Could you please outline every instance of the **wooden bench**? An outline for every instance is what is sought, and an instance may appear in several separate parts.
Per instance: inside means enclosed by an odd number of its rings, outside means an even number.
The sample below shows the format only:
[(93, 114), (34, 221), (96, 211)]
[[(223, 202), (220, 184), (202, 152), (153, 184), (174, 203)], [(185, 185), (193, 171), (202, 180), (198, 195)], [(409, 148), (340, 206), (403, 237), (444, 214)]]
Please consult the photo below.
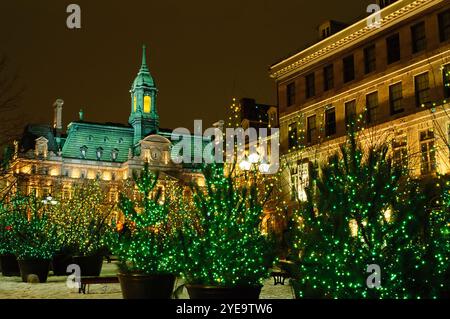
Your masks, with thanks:
[(274, 280), (274, 284), (275, 286), (279, 284), (284, 285), (285, 285), (285, 280), (290, 277), (289, 276), (287, 272), (283, 271), (273, 271), (271, 274)]
[(119, 279), (115, 276), (110, 276), (112, 277), (81, 277), (79, 292), (80, 293), (86, 294), (86, 286), (88, 286), (88, 294), (89, 292), (89, 285), (94, 284), (106, 284), (119, 283)]

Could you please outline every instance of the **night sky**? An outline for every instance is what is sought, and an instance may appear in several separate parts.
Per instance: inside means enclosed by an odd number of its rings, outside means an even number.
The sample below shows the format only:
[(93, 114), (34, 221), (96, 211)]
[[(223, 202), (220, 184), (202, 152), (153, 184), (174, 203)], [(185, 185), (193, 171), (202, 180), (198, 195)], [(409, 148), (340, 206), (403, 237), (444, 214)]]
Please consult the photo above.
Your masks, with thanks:
[[(126, 123), (130, 112), (130, 86), (139, 69), (141, 58), (141, 47), (144, 42), (149, 48), (149, 67), (159, 89), (158, 105), (162, 127), (173, 128), (180, 126), (192, 128), (194, 119), (203, 119), (206, 126), (223, 118), (232, 97), (254, 97), (261, 103), (276, 104), (275, 84), (268, 76), (269, 65), (317, 40), (317, 26), (326, 19), (348, 22), (364, 17), (367, 5), (375, 0), (311, 0), (195, 0), (191, 1), (179, 0), (114, 1), (98, 0), (0, 0), (0, 54), (6, 54), (20, 77), (19, 83), (26, 88), (21, 103), (25, 122), (52, 122), (52, 103), (59, 97), (65, 101), (63, 116), (64, 125), (77, 118), (79, 108), (85, 109), (85, 120), (92, 121)], [(71, 3), (80, 4), (82, 12), (82, 30), (71, 30), (66, 27), (66, 7)]]

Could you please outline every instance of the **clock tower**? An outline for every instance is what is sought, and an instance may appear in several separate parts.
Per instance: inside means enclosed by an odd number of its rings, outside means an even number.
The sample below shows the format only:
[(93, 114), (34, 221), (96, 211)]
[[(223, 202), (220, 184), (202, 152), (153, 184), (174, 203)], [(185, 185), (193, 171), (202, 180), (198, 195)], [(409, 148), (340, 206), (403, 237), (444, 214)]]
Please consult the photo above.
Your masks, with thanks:
[(143, 46), (142, 60), (142, 64), (137, 76), (134, 81), (130, 90), (131, 96), (131, 111), (129, 119), (129, 124), (133, 126), (134, 130), (134, 143), (135, 145), (145, 137), (150, 134), (158, 133), (159, 127), (159, 116), (157, 112), (156, 103), (157, 95), (158, 91), (153, 78), (150, 73), (147, 63), (146, 56), (146, 45)]

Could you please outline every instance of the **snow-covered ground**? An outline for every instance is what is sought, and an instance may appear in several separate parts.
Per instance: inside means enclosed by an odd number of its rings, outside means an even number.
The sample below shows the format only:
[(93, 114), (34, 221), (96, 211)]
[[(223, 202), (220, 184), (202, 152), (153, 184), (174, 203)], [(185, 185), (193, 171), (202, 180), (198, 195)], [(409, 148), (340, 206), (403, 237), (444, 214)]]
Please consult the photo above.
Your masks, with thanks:
[[(23, 283), (20, 277), (6, 277), (0, 276), (0, 299), (122, 299), (120, 284), (96, 285), (90, 285), (88, 294), (79, 294), (77, 289), (69, 289), (66, 285), (66, 277), (59, 277), (49, 276), (47, 283), (39, 284), (35, 284)], [(268, 279), (263, 288), (260, 299), (292, 299), (293, 295), (288, 280), (284, 286), (280, 285), (274, 286), (272, 279)], [(102, 276), (110, 276), (117, 274), (117, 266), (113, 263), (110, 264), (106, 263), (103, 265)], [(189, 298), (185, 289), (180, 297), (184, 300)], [(179, 280), (175, 285), (180, 285)]]

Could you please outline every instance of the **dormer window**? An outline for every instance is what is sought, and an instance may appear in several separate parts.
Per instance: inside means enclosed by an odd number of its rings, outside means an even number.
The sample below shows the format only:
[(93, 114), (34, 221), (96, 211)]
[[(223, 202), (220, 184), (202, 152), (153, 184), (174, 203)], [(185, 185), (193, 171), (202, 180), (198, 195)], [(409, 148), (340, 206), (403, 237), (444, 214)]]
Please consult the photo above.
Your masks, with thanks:
[(109, 140), (108, 137), (104, 137), (104, 141), (106, 144)]
[(115, 149), (113, 149), (111, 153), (111, 157), (113, 161), (116, 161), (118, 156), (119, 150)]
[(88, 148), (86, 146), (82, 146), (80, 149), (80, 152), (81, 158), (85, 159), (86, 157)]
[(121, 144), (123, 143), (123, 138), (119, 138), (118, 143)]
[(97, 160), (101, 160), (101, 158), (103, 154), (103, 149), (104, 148), (100, 147), (98, 148), (97, 149), (96, 154)]
[(88, 140), (89, 142), (93, 141), (93, 136), (90, 135), (88, 138)]

